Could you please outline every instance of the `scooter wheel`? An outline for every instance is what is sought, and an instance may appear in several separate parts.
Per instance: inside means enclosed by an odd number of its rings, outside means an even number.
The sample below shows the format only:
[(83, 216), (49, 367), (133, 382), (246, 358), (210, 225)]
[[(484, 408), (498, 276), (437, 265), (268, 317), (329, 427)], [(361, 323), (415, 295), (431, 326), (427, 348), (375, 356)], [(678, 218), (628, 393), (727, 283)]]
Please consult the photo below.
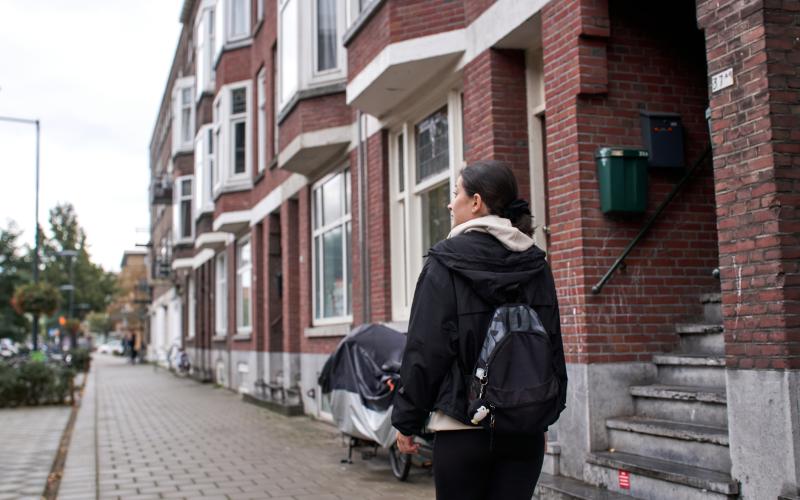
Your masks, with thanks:
[(405, 481), (408, 477), (411, 465), (411, 456), (407, 454), (401, 453), (396, 444), (392, 444), (389, 450), (389, 460), (393, 475), (400, 481)]

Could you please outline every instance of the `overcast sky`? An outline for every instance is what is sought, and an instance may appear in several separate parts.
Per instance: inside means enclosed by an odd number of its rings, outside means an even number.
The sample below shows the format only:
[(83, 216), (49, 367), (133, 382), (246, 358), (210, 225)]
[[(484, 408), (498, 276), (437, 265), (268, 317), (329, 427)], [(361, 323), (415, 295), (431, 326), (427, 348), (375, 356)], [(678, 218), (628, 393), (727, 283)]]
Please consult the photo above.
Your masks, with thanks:
[[(47, 229), (48, 210), (60, 202), (71, 202), (87, 235), (93, 260), (108, 270), (118, 270), (123, 252), (148, 241), (148, 145), (181, 27), (178, 19), (182, 0), (0, 0), (0, 116), (37, 118), (41, 121), (40, 194), (40, 223)], [(33, 244), (35, 200), (35, 126), (0, 122), (0, 226), (5, 228), (11, 219), (24, 231), (23, 241)]]

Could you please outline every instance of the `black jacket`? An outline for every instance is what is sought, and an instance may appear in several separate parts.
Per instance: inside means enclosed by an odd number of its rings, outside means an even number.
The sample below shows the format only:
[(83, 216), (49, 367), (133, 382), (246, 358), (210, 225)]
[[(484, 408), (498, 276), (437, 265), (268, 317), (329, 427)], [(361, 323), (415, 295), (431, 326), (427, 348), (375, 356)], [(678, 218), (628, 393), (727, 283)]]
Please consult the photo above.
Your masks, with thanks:
[(562, 379), (560, 399), (563, 408), (566, 400), (567, 377), (561, 337), (559, 313), (554, 282), (543, 251), (534, 246), (524, 252), (513, 252), (507, 249), (494, 237), (486, 233), (468, 232), (440, 242), (430, 250), (417, 283), (410, 315), (407, 342), (401, 369), (402, 387), (395, 396), (392, 417), (392, 425), (405, 435), (420, 434), (431, 411), (438, 410), (466, 424), (468, 384), (494, 309), (503, 303), (525, 301), (535, 309), (552, 338), (556, 373)]

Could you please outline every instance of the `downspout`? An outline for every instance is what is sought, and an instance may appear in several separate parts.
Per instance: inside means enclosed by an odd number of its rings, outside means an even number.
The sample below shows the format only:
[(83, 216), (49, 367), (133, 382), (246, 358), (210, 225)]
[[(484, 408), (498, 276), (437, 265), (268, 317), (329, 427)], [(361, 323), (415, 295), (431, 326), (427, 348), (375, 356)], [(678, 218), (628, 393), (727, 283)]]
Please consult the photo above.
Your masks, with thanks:
[(369, 272), (367, 236), (367, 218), (366, 202), (367, 198), (366, 194), (367, 188), (367, 160), (365, 140), (365, 134), (363, 128), (363, 114), (361, 110), (357, 111), (358, 140), (357, 155), (359, 215), (359, 248), (362, 297), (362, 323), (368, 323), (371, 317), (370, 310), (370, 296), (369, 291), (370, 287)]

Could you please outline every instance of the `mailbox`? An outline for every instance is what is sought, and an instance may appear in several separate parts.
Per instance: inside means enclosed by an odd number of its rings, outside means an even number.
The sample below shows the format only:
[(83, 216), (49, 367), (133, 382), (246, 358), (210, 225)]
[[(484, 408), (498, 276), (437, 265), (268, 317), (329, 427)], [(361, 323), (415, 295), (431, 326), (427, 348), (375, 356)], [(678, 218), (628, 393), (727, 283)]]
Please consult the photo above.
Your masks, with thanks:
[(684, 132), (680, 115), (673, 113), (640, 112), (642, 138), (644, 146), (648, 151), (650, 167), (685, 168), (684, 149)]

